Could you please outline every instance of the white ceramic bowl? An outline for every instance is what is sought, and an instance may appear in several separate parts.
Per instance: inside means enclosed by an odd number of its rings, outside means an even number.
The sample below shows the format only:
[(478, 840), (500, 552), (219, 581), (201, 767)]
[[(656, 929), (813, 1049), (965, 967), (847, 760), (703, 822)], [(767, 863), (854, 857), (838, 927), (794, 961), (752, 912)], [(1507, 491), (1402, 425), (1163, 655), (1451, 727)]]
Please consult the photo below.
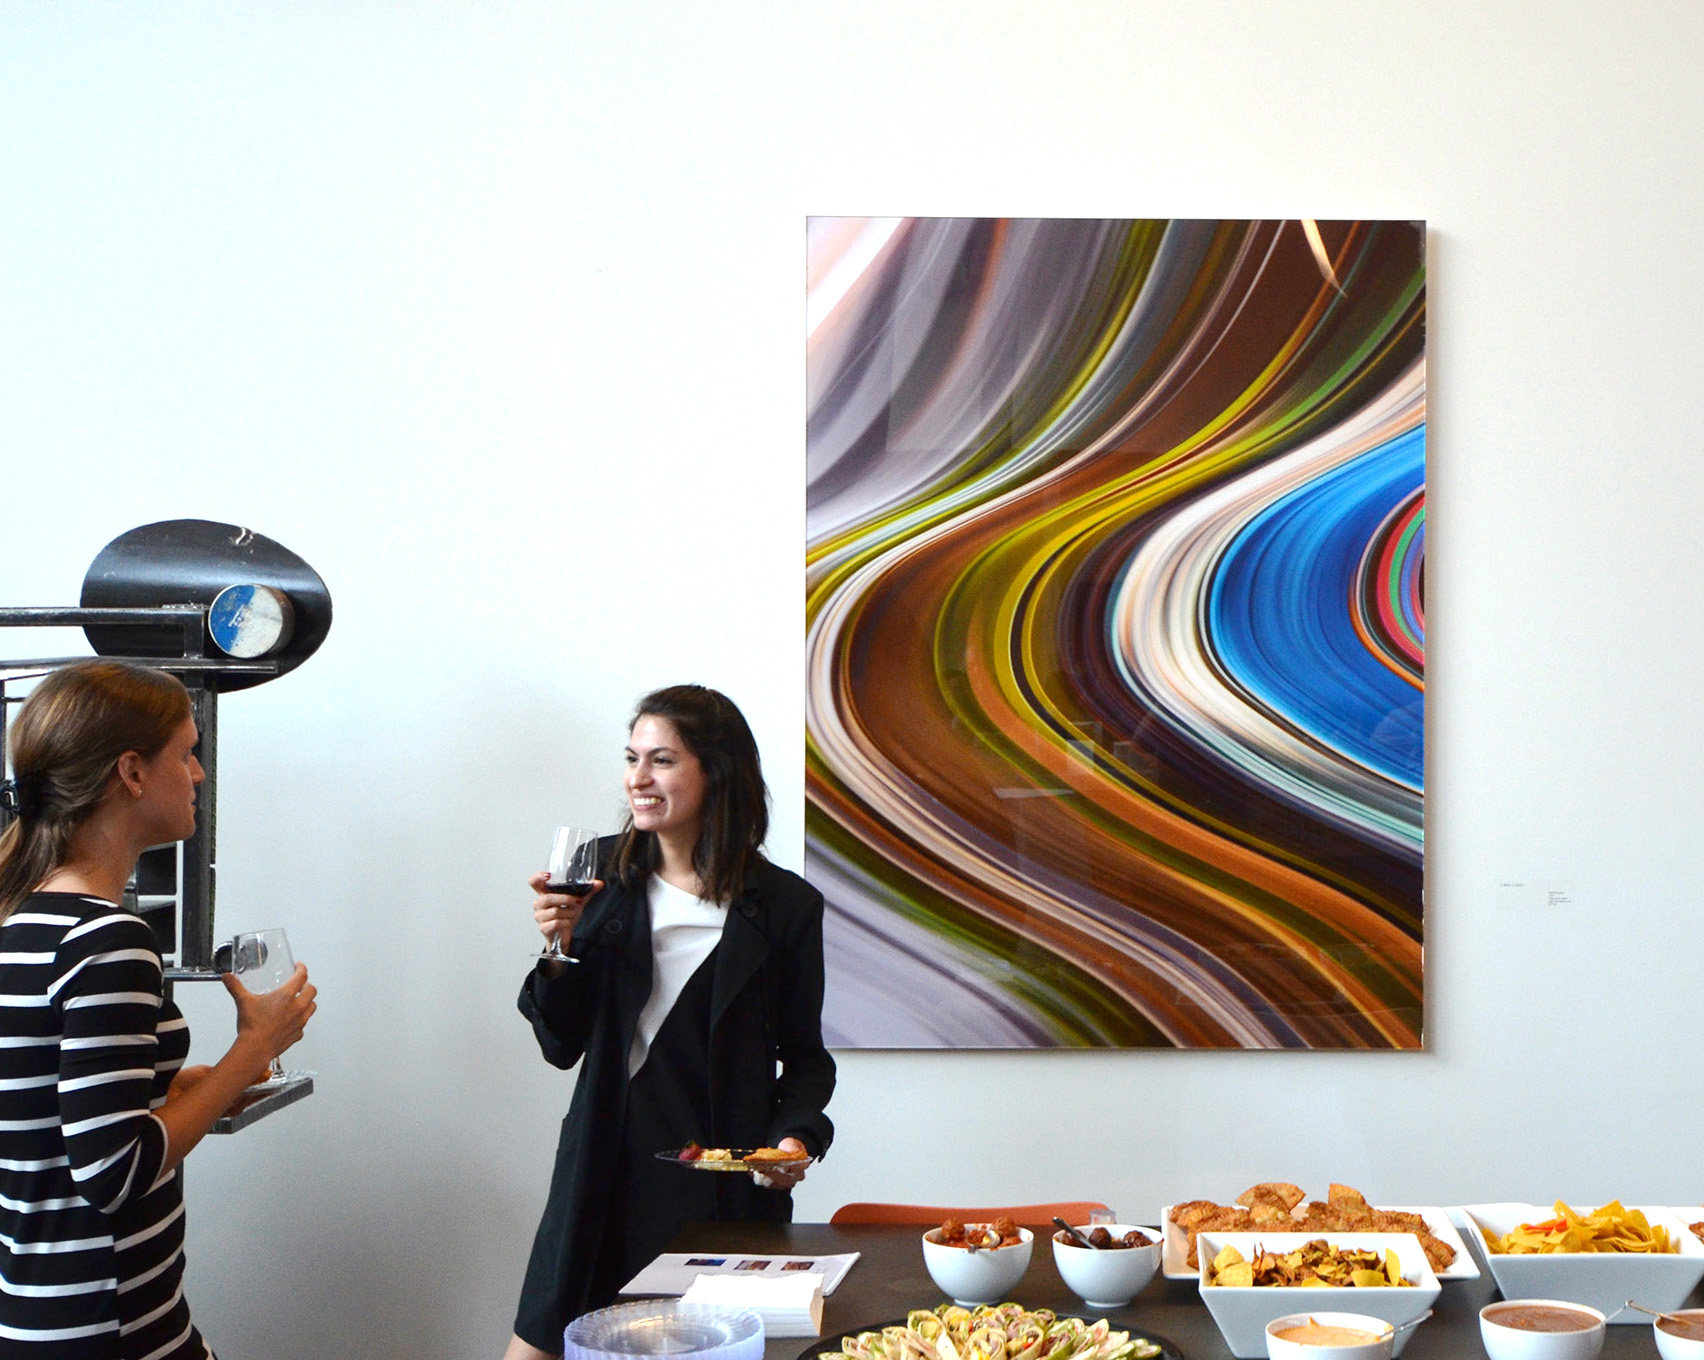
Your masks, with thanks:
[[(1653, 1323), (1656, 1347), (1663, 1360), (1704, 1360), (1704, 1341), (1680, 1337), (1664, 1331), (1660, 1325)], [(1673, 1310), (1677, 1316), (1704, 1324), (1704, 1309)]]
[(1110, 1309), (1124, 1306), (1148, 1284), (1158, 1268), (1162, 1249), (1160, 1232), (1156, 1229), (1122, 1224), (1082, 1225), (1078, 1230), (1086, 1236), (1096, 1226), (1104, 1226), (1113, 1239), (1120, 1238), (1134, 1228), (1153, 1240), (1149, 1247), (1094, 1249), (1060, 1242), (1058, 1231), (1051, 1235), (1055, 1265), (1066, 1285), (1091, 1308)]
[[(1228, 1347), (1239, 1360), (1254, 1360), (1267, 1355), (1265, 1327), (1273, 1318), (1303, 1312), (1352, 1312), (1380, 1319), (1394, 1326), (1416, 1319), (1433, 1305), (1442, 1290), (1414, 1234), (1298, 1233), (1202, 1233), (1198, 1235), (1200, 1296), (1214, 1318)], [(1337, 1247), (1397, 1252), (1403, 1277), (1415, 1283), (1412, 1287), (1388, 1288), (1277, 1286), (1230, 1287), (1206, 1283), (1211, 1262), (1225, 1245), (1235, 1246), (1245, 1259), (1252, 1259), (1258, 1250), (1287, 1251), (1320, 1238)], [(1391, 1354), (1399, 1356), (1413, 1330), (1395, 1336)]]
[[(1323, 1312), (1311, 1310), (1274, 1319), (1265, 1326), (1267, 1353), (1271, 1360), (1389, 1360), (1393, 1353), (1393, 1333), (1389, 1324), (1380, 1318), (1358, 1313)], [(1276, 1335), (1280, 1330), (1305, 1325), (1310, 1322), (1353, 1329), (1373, 1334), (1376, 1339), (1365, 1343), (1334, 1345), (1306, 1344), (1288, 1340)]]
[(1504, 1235), (1522, 1223), (1541, 1222), (1555, 1217), (1554, 1205), (1506, 1204), (1465, 1206), (1469, 1226), (1481, 1234), (1480, 1248), (1504, 1299), (1551, 1298), (1582, 1305), (1601, 1311), (1616, 1324), (1644, 1324), (1647, 1316), (1622, 1307), (1630, 1297), (1651, 1308), (1668, 1312), (1679, 1307), (1704, 1276), (1704, 1245), (1669, 1208), (1639, 1206), (1653, 1225), (1662, 1224), (1679, 1244), (1678, 1254), (1600, 1253), (1556, 1253), (1521, 1255), (1491, 1254), (1484, 1238)]
[(971, 1251), (966, 1248), (945, 1246), (931, 1239), (938, 1236), (939, 1229), (932, 1229), (921, 1238), (926, 1269), (937, 1286), (955, 1302), (964, 1305), (1002, 1302), (1023, 1276), (1030, 1262), (1033, 1246), (1033, 1233), (1028, 1228), (1019, 1228), (1021, 1241), (1009, 1246)]
[[(1532, 1298), (1501, 1299), (1480, 1309), (1481, 1338), (1490, 1360), (1595, 1360), (1603, 1346), (1606, 1334), (1606, 1317), (1602, 1311), (1565, 1300)], [(1563, 1332), (1530, 1331), (1498, 1324), (1494, 1319), (1498, 1311), (1514, 1306), (1553, 1307), (1584, 1313), (1594, 1319), (1594, 1325), (1587, 1329)]]

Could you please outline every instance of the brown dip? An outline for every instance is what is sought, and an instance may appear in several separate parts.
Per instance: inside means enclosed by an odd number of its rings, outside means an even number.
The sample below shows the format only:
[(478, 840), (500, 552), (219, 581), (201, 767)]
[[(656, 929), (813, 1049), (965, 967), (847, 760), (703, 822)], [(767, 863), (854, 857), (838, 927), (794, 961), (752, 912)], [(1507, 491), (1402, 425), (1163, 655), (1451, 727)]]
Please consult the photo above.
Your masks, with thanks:
[(1484, 1313), (1486, 1319), (1498, 1325), (1517, 1330), (1537, 1332), (1568, 1332), (1589, 1330), (1598, 1325), (1598, 1319), (1577, 1309), (1555, 1306), (1513, 1303), (1493, 1308)]
[(1658, 1321), (1656, 1325), (1659, 1330), (1676, 1337), (1689, 1340), (1704, 1341), (1704, 1314), (1690, 1313), (1671, 1316)]
[(1279, 1339), (1302, 1345), (1339, 1346), (1362, 1345), (1380, 1340), (1379, 1335), (1359, 1329), (1310, 1322), (1306, 1324), (1282, 1328), (1272, 1334)]

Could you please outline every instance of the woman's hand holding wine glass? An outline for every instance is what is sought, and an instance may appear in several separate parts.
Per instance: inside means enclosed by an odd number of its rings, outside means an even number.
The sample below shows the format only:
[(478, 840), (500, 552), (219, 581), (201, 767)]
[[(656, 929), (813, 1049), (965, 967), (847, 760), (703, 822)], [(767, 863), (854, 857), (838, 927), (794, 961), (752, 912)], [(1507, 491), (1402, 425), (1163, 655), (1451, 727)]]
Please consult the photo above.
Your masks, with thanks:
[(587, 900), (604, 885), (597, 877), (597, 834), (561, 826), (554, 834), (548, 870), (530, 876), (529, 883), (536, 895), (533, 906), (535, 920), (548, 945), (539, 956), (548, 972), (555, 974), (561, 965), (579, 962), (562, 949), (561, 944), (572, 937)]
[(309, 982), (306, 966), (298, 962), (282, 984), (266, 992), (253, 992), (244, 986), (237, 975), (227, 972), (222, 978), (237, 1007), (237, 1040), (233, 1047), (244, 1046), (260, 1057), (250, 1082), (262, 1082), (269, 1078), (272, 1061), (299, 1040), (309, 1020), (317, 1009), (315, 986)]
[[(286, 931), (282, 928), (275, 928), (240, 933), (234, 937), (228, 946), (221, 946), (215, 955), (215, 964), (225, 972), (228, 986), (233, 975), (246, 993), (262, 995), (282, 989), (286, 983), (295, 981), (292, 993), (301, 992), (307, 975), (303, 970), (300, 981), (296, 980), (297, 963), (294, 959)], [(266, 1075), (256, 1079), (256, 1084), (281, 1084), (286, 1078), (279, 1057), (275, 1052)], [(239, 1002), (239, 1032), (241, 1028), (241, 1007)], [(285, 1047), (296, 1042), (293, 1037)]]

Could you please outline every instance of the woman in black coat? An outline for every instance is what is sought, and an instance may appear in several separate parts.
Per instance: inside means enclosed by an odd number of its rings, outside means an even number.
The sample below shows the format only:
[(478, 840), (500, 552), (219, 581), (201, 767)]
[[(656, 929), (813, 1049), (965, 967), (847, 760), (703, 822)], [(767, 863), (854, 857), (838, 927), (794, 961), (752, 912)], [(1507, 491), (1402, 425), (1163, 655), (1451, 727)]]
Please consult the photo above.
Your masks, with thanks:
[(821, 1157), (833, 1136), (824, 1108), (834, 1087), (835, 1067), (820, 1038), (823, 985), (821, 894), (758, 853), (767, 830), (767, 797), (755, 743), (739, 709), (715, 690), (681, 685), (648, 694), (637, 707), (626, 753), (629, 826), (600, 847), (606, 878), (583, 899), (544, 892), (545, 874), (533, 875), (535, 921), (546, 938), (571, 935), (571, 963), (539, 962), (518, 999), (548, 1062), (580, 1073), (562, 1131), (549, 1195), (532, 1251), (507, 1360), (559, 1356), (566, 1322), (608, 1302), (686, 1223), (697, 1220), (790, 1221), (791, 1188), (804, 1173), (779, 1170), (750, 1178), (699, 1172), (656, 1160), (654, 1153), (693, 1142), (722, 1147), (776, 1146)]

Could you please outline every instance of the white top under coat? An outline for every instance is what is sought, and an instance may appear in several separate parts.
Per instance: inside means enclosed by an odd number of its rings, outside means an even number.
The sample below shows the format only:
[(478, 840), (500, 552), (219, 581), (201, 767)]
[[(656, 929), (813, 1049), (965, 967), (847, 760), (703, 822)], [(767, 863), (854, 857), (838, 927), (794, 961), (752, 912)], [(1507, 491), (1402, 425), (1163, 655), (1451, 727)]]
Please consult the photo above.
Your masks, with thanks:
[(639, 1017), (627, 1059), (630, 1079), (641, 1069), (656, 1036), (687, 983), (718, 943), (727, 914), (727, 907), (694, 896), (653, 874), (648, 881), (647, 896), (653, 966), (651, 991)]

